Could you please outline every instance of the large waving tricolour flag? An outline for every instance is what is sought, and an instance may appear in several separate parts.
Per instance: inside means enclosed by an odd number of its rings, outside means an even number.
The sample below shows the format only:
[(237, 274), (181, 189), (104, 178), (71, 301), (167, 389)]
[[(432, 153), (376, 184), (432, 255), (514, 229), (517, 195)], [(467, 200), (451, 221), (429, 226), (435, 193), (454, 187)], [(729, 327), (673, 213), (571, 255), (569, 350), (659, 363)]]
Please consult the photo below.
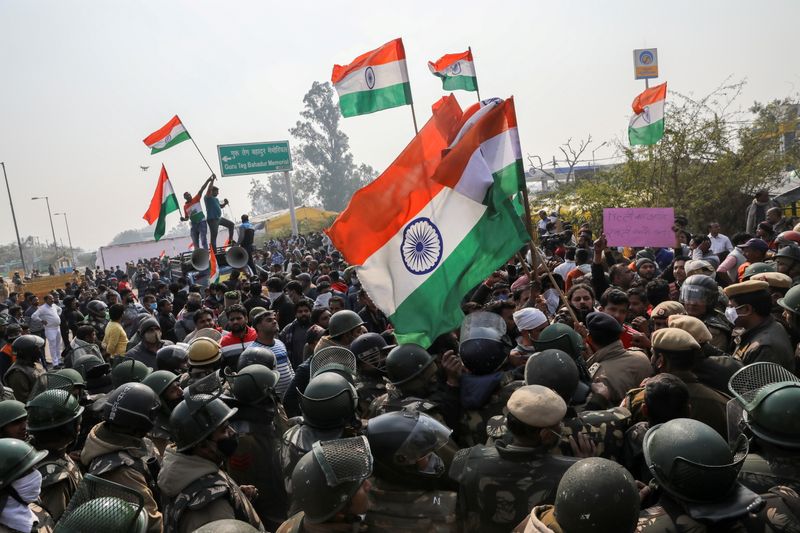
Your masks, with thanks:
[[(464, 317), (460, 304), (463, 297), (524, 245), (527, 237), (521, 220), (504, 194), (490, 194), (504, 170), (517, 164), (514, 149), (492, 152), (492, 138), (511, 138), (503, 105), (495, 104), (477, 123), (469, 120), (480, 112), (477, 108), (463, 113), (453, 95), (441, 99), (434, 108), (433, 116), (406, 148), (380, 177), (354, 194), (347, 209), (339, 215), (328, 234), (350, 264), (358, 265), (359, 280), (374, 302), (390, 319), (399, 342), (430, 346), (438, 335), (459, 327)], [(454, 162), (449, 166), (460, 178), (454, 181), (432, 179), (451, 157)], [(477, 150), (480, 168), (469, 166)], [(490, 153), (485, 157), (479, 153), (484, 144)]]
[(456, 90), (477, 91), (478, 88), (476, 75), (471, 50), (461, 53), (447, 54), (438, 59), (437, 61), (428, 63), (429, 68), (434, 75), (442, 79), (442, 85), (444, 90)]
[(634, 115), (631, 119), (628, 131), (630, 145), (652, 145), (656, 143), (663, 137), (665, 125), (664, 120), (664, 108), (667, 89), (667, 82), (647, 89), (636, 97), (632, 104)]
[(360, 55), (347, 65), (334, 65), (331, 80), (339, 96), (339, 103), (342, 115), (348, 117), (371, 113), (390, 108), (411, 104), (412, 100), (402, 39), (398, 38), (376, 49)]
[(179, 204), (168, 176), (164, 165), (162, 164), (159, 180), (147, 212), (142, 217), (150, 224), (156, 224), (153, 238), (157, 241), (164, 235), (166, 227), (166, 216), (170, 213), (179, 210)]
[(158, 130), (146, 137), (143, 141), (151, 150), (151, 155), (163, 151), (191, 138), (188, 132), (176, 114), (168, 123)]

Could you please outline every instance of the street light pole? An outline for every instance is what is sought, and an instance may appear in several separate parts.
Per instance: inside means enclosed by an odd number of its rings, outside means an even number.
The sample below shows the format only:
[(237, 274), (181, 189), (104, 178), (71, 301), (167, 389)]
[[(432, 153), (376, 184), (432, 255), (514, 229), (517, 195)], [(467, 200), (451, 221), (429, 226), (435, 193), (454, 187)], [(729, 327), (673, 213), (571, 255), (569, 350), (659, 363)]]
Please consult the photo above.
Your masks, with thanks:
[(74, 251), (71, 239), (67, 216), (66, 212), (53, 213), (56, 215), (63, 215), (64, 219), (68, 236), (68, 241), (70, 248), (70, 253), (73, 269), (76, 267), (75, 260)]
[(7, 177), (6, 170), (4, 162), (0, 162), (1, 167), (2, 165), (6, 185), (8, 193), (9, 201), (17, 240), (23, 272), (23, 275), (26, 271), (25, 261), (24, 259), (21, 242), (18, 229), (13, 202)]
[(52, 235), (53, 237), (54, 247), (56, 251), (56, 255), (58, 255), (58, 247), (54, 229), (54, 226), (52, 218), (52, 213), (49, 204), (49, 196), (44, 196), (42, 197), (32, 197), (31, 200), (36, 200), (45, 199), (46, 201), (51, 229)]
[(598, 147), (593, 150), (592, 151), (592, 161), (593, 175), (593, 179), (597, 178), (596, 177), (596, 168), (595, 155), (596, 151), (597, 151), (605, 145), (607, 144), (607, 141), (602, 142)]

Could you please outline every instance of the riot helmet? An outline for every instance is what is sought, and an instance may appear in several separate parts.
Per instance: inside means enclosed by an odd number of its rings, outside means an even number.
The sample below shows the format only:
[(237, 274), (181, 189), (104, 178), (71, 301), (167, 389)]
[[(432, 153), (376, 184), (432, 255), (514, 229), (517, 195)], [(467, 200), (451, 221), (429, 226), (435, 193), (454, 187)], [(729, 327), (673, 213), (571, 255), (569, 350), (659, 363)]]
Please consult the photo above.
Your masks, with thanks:
[(178, 374), (183, 373), (188, 367), (188, 360), (187, 345), (179, 344), (163, 346), (156, 353), (156, 370), (166, 370)]
[(693, 275), (686, 278), (680, 289), (679, 300), (680, 304), (693, 303), (705, 303), (707, 311), (711, 310), (717, 303), (719, 299), (719, 291), (717, 282), (711, 277), (703, 275)]
[(526, 363), (524, 377), (526, 385), (541, 385), (554, 390), (568, 405), (572, 399), (579, 381), (579, 375), (577, 366), (573, 360), (566, 352), (556, 349), (548, 349), (531, 355)]
[(208, 438), (213, 432), (235, 415), (238, 410), (227, 406), (223, 401), (216, 396), (207, 394), (189, 394), (175, 407), (170, 416), (169, 425), (175, 437), (175, 441), (178, 452), (184, 452), (196, 446)]
[(334, 338), (338, 337), (364, 324), (364, 322), (358, 314), (350, 310), (341, 310), (331, 316), (328, 328), (329, 335)]
[(246, 367), (255, 364), (260, 364), (272, 370), (274, 370), (277, 364), (275, 355), (270, 349), (263, 346), (251, 346), (248, 347), (240, 354), (237, 365), (237, 370), (241, 370)]
[(393, 385), (397, 386), (401, 386), (410, 382), (418, 377), (423, 377), (432, 371), (428, 370), (433, 368), (433, 372), (428, 378), (429, 380), (435, 371), (434, 358), (422, 347), (416, 344), (401, 344), (392, 349), (389, 353), (386, 359), (386, 371), (389, 382)]
[(157, 394), (149, 387), (141, 383), (129, 382), (114, 389), (105, 399), (102, 415), (103, 420), (124, 431), (141, 432), (145, 433), (152, 429), (160, 404)]
[(491, 312), (477, 311), (466, 316), (462, 324), (460, 334), (459, 355), (465, 367), (474, 375), (486, 375), (498, 371), (508, 357), (508, 352), (502, 340), (507, 330), (506, 324), (500, 315)]
[(231, 384), (231, 390), (235, 398), (243, 404), (252, 405), (258, 404), (269, 398), (272, 398), (276, 387), (280, 379), (280, 373), (269, 368), (261, 364), (253, 364), (244, 368), (234, 375), (227, 375), (226, 378)]
[(35, 335), (28, 334), (17, 337), (12, 344), (12, 350), (17, 358), (30, 362), (35, 362), (39, 360), (42, 353), (42, 350), (45, 344), (45, 340)]
[(377, 333), (370, 332), (360, 336), (351, 343), (350, 349), (355, 355), (359, 361), (374, 368), (380, 372), (385, 374), (386, 359), (387, 353), (397, 345), (388, 345), (383, 336)]
[(312, 357), (310, 365), (310, 374), (311, 378), (325, 372), (333, 372), (337, 373), (346, 379), (351, 383), (354, 381), (356, 373), (356, 358), (353, 352), (346, 348), (339, 346), (328, 346), (317, 351)]
[(111, 373), (112, 385), (115, 389), (124, 384), (133, 382), (140, 383), (147, 375), (151, 373), (151, 369), (141, 362), (130, 358), (125, 357), (114, 366)]
[(86, 473), (53, 531), (60, 533), (84, 533), (88, 531), (130, 533), (145, 533), (148, 529), (148, 519), (143, 496), (132, 488)]
[(34, 396), (26, 405), (28, 413), (28, 429), (32, 432), (43, 431), (61, 427), (79, 420), (84, 410), (77, 399), (67, 391), (58, 389), (51, 389)]
[(0, 438), (0, 490), (4, 489), (9, 486), (17, 479), (27, 472), (31, 468), (47, 456), (48, 451), (38, 451), (26, 442), (13, 438)]
[(312, 427), (320, 429), (335, 429), (353, 423), (358, 399), (355, 389), (344, 377), (334, 372), (325, 372), (311, 379), (303, 393), (297, 392), (300, 396), (300, 406), (305, 423)]

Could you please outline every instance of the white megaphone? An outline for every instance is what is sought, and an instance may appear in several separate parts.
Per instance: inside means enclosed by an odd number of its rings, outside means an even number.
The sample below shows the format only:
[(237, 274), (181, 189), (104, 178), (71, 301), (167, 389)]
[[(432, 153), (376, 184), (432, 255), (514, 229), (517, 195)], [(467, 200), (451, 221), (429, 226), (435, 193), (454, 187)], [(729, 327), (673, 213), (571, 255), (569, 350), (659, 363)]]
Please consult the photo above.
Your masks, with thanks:
[(191, 259), (191, 264), (194, 269), (198, 271), (203, 271), (209, 268), (210, 263), (208, 250), (204, 248), (197, 248), (192, 252)]
[(232, 268), (238, 269), (239, 268), (243, 268), (249, 262), (249, 254), (242, 246), (234, 245), (227, 250), (225, 255), (227, 264)]

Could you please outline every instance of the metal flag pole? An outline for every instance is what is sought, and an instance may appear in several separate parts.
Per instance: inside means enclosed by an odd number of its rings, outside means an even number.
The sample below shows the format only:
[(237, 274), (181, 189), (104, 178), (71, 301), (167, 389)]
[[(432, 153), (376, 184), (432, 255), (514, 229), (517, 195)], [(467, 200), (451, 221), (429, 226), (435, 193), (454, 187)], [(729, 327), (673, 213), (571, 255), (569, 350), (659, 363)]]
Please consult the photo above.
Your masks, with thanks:
[(411, 100), (411, 108), (413, 123), (415, 131), (415, 135), (419, 133), (415, 112), (414, 104), (413, 101), (413, 97)]
[(11, 194), (5, 166), (5, 162), (0, 162), (0, 166), (2, 166), (5, 182), (7, 188), (13, 223), (14, 223), (15, 232), (18, 244), (18, 246), (23, 272), (27, 272), (25, 262), (22, 249), (21, 240), (19, 234), (17, 222), (12, 198)]
[[(214, 174), (216, 173), (200, 150), (193, 137), (190, 133), (189, 137), (199, 154), (213, 175)], [(188, 134), (188, 128), (185, 128), (185, 123), (178, 117), (181, 122), (182, 123)]]
[(471, 45), (468, 49), (470, 57), (473, 59), (473, 70), (475, 75), (476, 91), (478, 102), (481, 102), (481, 98), (479, 90), (479, 87), (477, 79), (477, 72), (475, 68), (475, 64), (474, 57), (472, 54)]

